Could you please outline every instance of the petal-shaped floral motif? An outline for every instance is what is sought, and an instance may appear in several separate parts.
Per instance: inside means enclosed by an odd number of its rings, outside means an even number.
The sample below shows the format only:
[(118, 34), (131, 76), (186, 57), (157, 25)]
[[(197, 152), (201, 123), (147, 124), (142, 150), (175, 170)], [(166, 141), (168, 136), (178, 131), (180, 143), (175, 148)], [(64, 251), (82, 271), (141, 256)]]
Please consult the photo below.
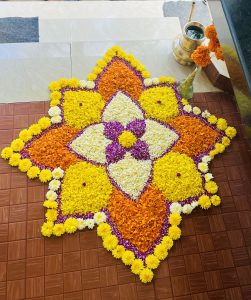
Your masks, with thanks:
[(129, 123), (135, 120), (143, 120), (144, 116), (141, 110), (128, 96), (121, 92), (118, 92), (110, 101), (106, 107), (105, 108), (102, 115), (102, 120), (105, 122), (109, 122), (113, 121), (119, 122), (124, 126), (125, 126)]
[(138, 160), (134, 158), (128, 153), (123, 159), (116, 163), (110, 164), (108, 167), (109, 176), (110, 176), (120, 190), (121, 190), (132, 199), (137, 199), (142, 192), (144, 188), (148, 185), (151, 173), (152, 168), (152, 164), (151, 160)]
[(89, 126), (84, 129), (80, 135), (71, 142), (69, 146), (72, 150), (85, 159), (96, 163), (105, 164), (106, 162), (106, 147), (112, 142), (106, 138), (104, 134), (104, 130), (105, 128), (104, 124), (100, 123), (101, 124), (94, 124)]
[(134, 99), (138, 99), (143, 89), (143, 82), (139, 77), (134, 69), (130, 67), (129, 63), (124, 61), (119, 58), (114, 58), (110, 63), (104, 72), (101, 73), (98, 79), (97, 90), (107, 102), (118, 90), (120, 90), (131, 96)]

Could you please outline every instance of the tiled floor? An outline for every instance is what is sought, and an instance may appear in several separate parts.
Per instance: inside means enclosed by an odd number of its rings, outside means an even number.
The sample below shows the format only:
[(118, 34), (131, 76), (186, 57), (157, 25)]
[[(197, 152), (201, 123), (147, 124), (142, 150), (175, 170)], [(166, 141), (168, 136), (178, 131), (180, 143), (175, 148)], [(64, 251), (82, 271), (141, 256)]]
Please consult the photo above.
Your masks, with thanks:
[[(205, 211), (199, 209), (190, 216), (185, 216), (182, 224), (183, 236), (175, 245), (168, 258), (164, 261), (156, 272), (154, 281), (148, 285), (143, 285), (120, 261), (116, 261), (102, 246), (95, 230), (82, 232), (57, 238), (44, 239), (40, 233), (40, 226), (43, 221), (44, 210), (42, 206), (46, 187), (37, 181), (28, 181), (25, 175), (12, 168), (4, 161), (0, 159), (0, 299), (67, 300), (132, 300), (136, 299), (189, 300), (222, 300), (251, 299), (251, 209), (251, 156), (241, 132), (239, 115), (231, 98), (223, 94), (209, 93), (205, 94), (196, 94), (194, 102), (202, 108), (207, 108), (213, 113), (227, 118), (231, 124), (237, 127), (239, 134), (229, 149), (222, 156), (215, 159), (212, 165), (213, 172), (220, 187), (222, 206)], [(20, 130), (35, 121), (48, 110), (48, 103), (42, 102), (28, 103), (0, 104), (0, 147), (6, 146)]]

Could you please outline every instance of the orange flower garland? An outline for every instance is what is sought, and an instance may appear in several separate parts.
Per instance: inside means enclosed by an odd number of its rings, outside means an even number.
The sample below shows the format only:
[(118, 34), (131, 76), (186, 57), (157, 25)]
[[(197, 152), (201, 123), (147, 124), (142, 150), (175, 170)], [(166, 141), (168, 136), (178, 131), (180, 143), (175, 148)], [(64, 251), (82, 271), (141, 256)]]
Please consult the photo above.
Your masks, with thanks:
[(191, 57), (197, 66), (205, 67), (209, 64), (210, 64), (211, 59), (210, 58), (210, 52), (208, 48), (208, 47), (201, 45), (192, 53)]

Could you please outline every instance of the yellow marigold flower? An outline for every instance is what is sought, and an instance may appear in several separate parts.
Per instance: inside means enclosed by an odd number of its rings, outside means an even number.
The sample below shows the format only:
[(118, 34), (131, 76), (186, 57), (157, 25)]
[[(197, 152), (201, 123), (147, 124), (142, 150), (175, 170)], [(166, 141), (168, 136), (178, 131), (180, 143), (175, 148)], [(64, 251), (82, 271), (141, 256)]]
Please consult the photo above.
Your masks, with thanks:
[(142, 73), (141, 73), (143, 78), (150, 78), (150, 76), (151, 76), (149, 72), (145, 70), (146, 71), (142, 71)]
[(102, 72), (102, 68), (101, 68), (98, 66), (96, 66), (95, 68), (94, 66), (93, 73), (97, 75), (101, 73)]
[(183, 218), (179, 215), (181, 214), (176, 213), (172, 213), (171, 215), (170, 213), (169, 219), (169, 223), (172, 225), (179, 225), (182, 219)]
[(103, 58), (103, 60), (107, 63), (108, 63), (112, 60), (112, 56), (108, 55), (105, 55)]
[(65, 229), (64, 224), (55, 224), (53, 228), (53, 234), (56, 236), (60, 236), (65, 233)]
[(229, 146), (231, 142), (229, 138), (227, 137), (223, 137), (222, 139), (222, 143), (225, 147)]
[(48, 128), (49, 126), (50, 128), (51, 122), (50, 118), (46, 117), (41, 117), (43, 118), (39, 119), (38, 124), (42, 130), (44, 130)]
[(221, 118), (220, 117), (217, 121), (217, 125), (216, 125), (219, 130), (224, 130), (222, 131), (226, 130), (226, 129), (228, 125), (227, 126), (227, 121), (225, 119)]
[(154, 255), (160, 260), (164, 260), (167, 257), (168, 253), (168, 246), (164, 243), (163, 242), (159, 244), (155, 247), (154, 251)]
[(217, 193), (218, 189), (218, 187), (216, 183), (217, 182), (211, 181), (207, 182), (206, 181), (205, 188), (209, 193), (213, 194)]
[(32, 135), (30, 131), (26, 129), (23, 129), (19, 134), (19, 138), (25, 142), (29, 141), (32, 137)]
[(55, 81), (53, 83), (52, 81), (49, 85), (49, 90), (52, 91), (58, 91), (61, 87), (59, 83)]
[(59, 81), (60, 88), (61, 86), (62, 88), (67, 86), (68, 84), (68, 79), (64, 78), (61, 78)]
[(98, 64), (96, 65), (103, 69), (107, 64), (106, 63), (104, 60), (100, 59), (101, 60), (98, 60), (96, 64)]
[(49, 126), (50, 128), (51, 122), (50, 118), (46, 117), (41, 117), (43, 118), (39, 119), (38, 124), (42, 130), (44, 130), (48, 128)]
[(41, 129), (39, 125), (38, 124), (34, 124), (30, 126), (29, 129), (30, 133), (33, 135), (37, 135), (41, 133)]
[(40, 169), (36, 166), (33, 166), (28, 170), (27, 175), (29, 179), (33, 179), (38, 177), (40, 173)]
[(94, 81), (97, 77), (97, 75), (93, 73), (90, 73), (89, 75), (88, 73), (87, 80), (92, 81)]
[(60, 100), (52, 100), (50, 103), (50, 107), (56, 106), (60, 104)]
[(43, 204), (44, 207), (52, 209), (57, 209), (58, 205), (56, 201), (52, 200), (45, 200)]
[(143, 283), (147, 283), (152, 281), (153, 277), (153, 273), (150, 269), (146, 268), (144, 269), (140, 272), (140, 279)]
[(119, 136), (118, 140), (120, 144), (121, 145), (126, 148), (128, 148), (132, 147), (137, 140), (137, 139), (133, 133), (130, 131), (126, 130)]
[(111, 226), (109, 224), (105, 223), (100, 223), (102, 224), (99, 224), (97, 228), (97, 232), (98, 236), (105, 238), (106, 237), (111, 234)]
[(118, 240), (116, 236), (112, 234), (111, 234), (107, 236), (106, 236), (103, 241), (103, 244), (104, 248), (108, 250), (109, 251), (110, 251), (116, 248), (118, 244)]
[(216, 124), (217, 122), (217, 117), (213, 115), (212, 115), (207, 118), (209, 119), (207, 119), (210, 124)]
[(42, 225), (41, 230), (41, 232), (43, 236), (50, 237), (52, 235), (53, 229), (53, 222), (48, 221), (50, 222), (46, 222)]
[(126, 265), (131, 265), (133, 262), (135, 258), (135, 256), (133, 252), (129, 250), (126, 250), (122, 256), (122, 262)]
[(60, 100), (62, 95), (59, 91), (53, 91), (50, 95), (50, 99), (53, 100)]
[(168, 251), (170, 249), (171, 249), (173, 245), (173, 240), (168, 236), (164, 236), (162, 239), (162, 244), (166, 246)]
[(181, 235), (181, 231), (180, 228), (175, 225), (171, 225), (173, 226), (169, 227), (168, 233), (170, 238), (174, 240), (175, 240), (179, 239)]
[(220, 205), (221, 201), (221, 198), (217, 195), (213, 195), (211, 198), (211, 203), (215, 206), (216, 206)]
[(181, 101), (183, 105), (188, 105), (189, 104), (188, 100), (183, 98)]
[(212, 150), (209, 152), (209, 156), (213, 159), (215, 155), (219, 154), (216, 152), (218, 151)]
[(57, 218), (58, 214), (57, 210), (53, 209), (48, 209), (45, 215), (47, 220), (50, 221), (55, 221)]
[(201, 207), (201, 208), (206, 209), (210, 208), (211, 206), (210, 198), (206, 195), (202, 195), (199, 199), (198, 202)]
[(71, 78), (68, 82), (68, 83), (71, 88), (75, 88), (79, 87), (79, 80), (76, 78)]
[(217, 143), (215, 145), (215, 151), (218, 153), (223, 153), (225, 150), (225, 146), (223, 144)]
[(9, 164), (12, 166), (18, 166), (19, 163), (21, 159), (21, 155), (19, 153), (15, 153), (10, 157), (9, 162)]
[(132, 273), (137, 275), (140, 274), (141, 270), (142, 271), (144, 267), (143, 261), (140, 259), (135, 259), (132, 264), (131, 267), (131, 269)]
[(159, 265), (160, 261), (159, 260), (155, 255), (151, 254), (147, 256), (145, 262), (148, 268), (151, 269), (156, 269)]
[(21, 172), (26, 172), (31, 168), (32, 164), (30, 160), (26, 158), (21, 160), (20, 159), (19, 165), (18, 167)]
[(73, 233), (77, 230), (78, 226), (78, 222), (77, 219), (71, 217), (69, 218), (64, 222), (64, 226), (65, 232), (69, 233)]
[(13, 149), (10, 147), (6, 147), (2, 149), (1, 153), (1, 157), (4, 159), (9, 159), (13, 154)]
[(13, 151), (17, 152), (21, 151), (24, 147), (24, 142), (20, 139), (16, 139), (11, 142), (11, 147), (13, 150)]
[(119, 245), (114, 249), (112, 251), (112, 256), (113, 254), (114, 258), (119, 259), (121, 258), (125, 251), (125, 250), (124, 246), (120, 245)]
[(231, 139), (235, 137), (237, 133), (236, 129), (233, 127), (227, 127), (227, 129), (225, 131), (226, 135)]
[(40, 171), (39, 177), (40, 181), (44, 183), (51, 180), (52, 176), (51, 171), (46, 169), (44, 169)]

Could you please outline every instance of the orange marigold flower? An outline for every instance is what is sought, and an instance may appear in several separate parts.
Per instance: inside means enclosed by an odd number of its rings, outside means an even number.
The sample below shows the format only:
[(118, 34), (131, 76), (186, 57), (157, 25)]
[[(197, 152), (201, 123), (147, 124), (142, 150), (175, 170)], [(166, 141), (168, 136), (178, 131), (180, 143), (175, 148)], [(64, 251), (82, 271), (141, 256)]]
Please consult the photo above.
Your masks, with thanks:
[(205, 35), (208, 39), (217, 38), (217, 33), (214, 25), (213, 24), (208, 26), (207, 26), (205, 30)]
[(210, 64), (211, 61), (210, 56), (210, 52), (208, 48), (209, 47), (203, 46), (199, 46), (193, 53), (191, 56), (196, 65), (203, 67), (205, 67)]
[(218, 47), (215, 52), (216, 58), (220, 60), (223, 60), (224, 62), (224, 58), (223, 53), (221, 47)]

